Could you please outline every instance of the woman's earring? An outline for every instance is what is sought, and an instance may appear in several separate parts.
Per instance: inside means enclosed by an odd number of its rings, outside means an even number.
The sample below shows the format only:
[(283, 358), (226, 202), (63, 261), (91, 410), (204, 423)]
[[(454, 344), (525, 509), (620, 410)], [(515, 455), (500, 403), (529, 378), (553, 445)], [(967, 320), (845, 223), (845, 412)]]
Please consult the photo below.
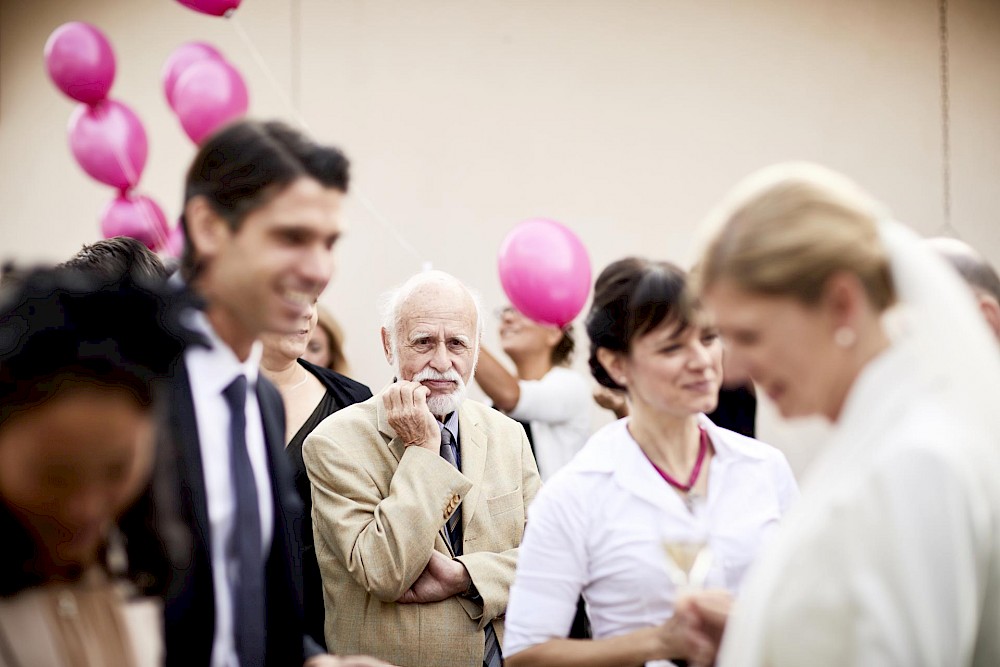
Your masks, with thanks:
[(833, 339), (836, 345), (842, 348), (850, 348), (857, 342), (857, 334), (852, 328), (845, 326), (841, 326), (834, 331)]

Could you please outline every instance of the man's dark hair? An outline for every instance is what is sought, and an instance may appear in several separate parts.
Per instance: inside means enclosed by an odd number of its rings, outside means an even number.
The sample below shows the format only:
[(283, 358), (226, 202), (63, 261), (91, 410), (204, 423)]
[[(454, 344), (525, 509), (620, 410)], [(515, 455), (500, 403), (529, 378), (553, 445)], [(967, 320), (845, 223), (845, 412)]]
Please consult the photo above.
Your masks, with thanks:
[[(312, 178), (325, 187), (346, 193), (349, 185), (349, 161), (339, 149), (317, 144), (286, 124), (276, 121), (261, 122), (244, 120), (231, 124), (208, 139), (198, 152), (187, 174), (184, 198), (185, 205), (195, 197), (204, 197), (213, 212), (225, 220), (235, 232), (249, 213), (267, 204), (274, 197), (299, 178)], [(189, 281), (198, 273), (198, 259), (189, 237), (186, 218), (181, 217), (186, 239), (180, 267), (183, 278)]]
[(156, 283), (165, 280), (168, 276), (167, 270), (159, 257), (138, 240), (125, 236), (118, 236), (108, 239), (104, 239), (83, 247), (74, 257), (60, 265), (65, 268), (89, 272), (106, 280), (120, 280), (125, 274), (131, 274), (137, 279)]
[(937, 238), (928, 240), (933, 249), (954, 268), (971, 287), (986, 292), (1000, 303), (1000, 278), (992, 265), (975, 249), (961, 241), (949, 238)]
[(593, 376), (602, 386), (618, 390), (626, 389), (612, 379), (598, 359), (597, 350), (602, 347), (617, 352), (628, 353), (636, 339), (668, 322), (674, 323), (677, 332), (683, 331), (694, 323), (696, 303), (690, 295), (686, 283), (686, 274), (682, 269), (668, 262), (657, 262), (634, 257), (629, 257), (612, 263), (603, 270), (595, 283), (593, 303), (586, 321), (586, 327), (590, 343), (589, 365)]

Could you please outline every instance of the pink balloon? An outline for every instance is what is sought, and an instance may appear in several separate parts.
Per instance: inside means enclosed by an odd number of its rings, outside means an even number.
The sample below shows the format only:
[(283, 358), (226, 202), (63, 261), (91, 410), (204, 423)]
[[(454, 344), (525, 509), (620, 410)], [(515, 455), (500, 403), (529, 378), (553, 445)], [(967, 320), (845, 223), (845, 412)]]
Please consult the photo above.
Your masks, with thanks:
[(89, 175), (95, 179), (124, 191), (138, 183), (145, 165), (148, 149), (146, 134), (141, 122), (132, 110), (119, 102), (107, 98), (93, 106), (78, 105), (71, 115), (68, 127), (70, 148), (77, 161)]
[(185, 240), (185, 236), (182, 225), (178, 222), (175, 227), (169, 231), (166, 242), (162, 249), (169, 257), (180, 258), (183, 253)]
[(117, 236), (129, 236), (138, 240), (153, 251), (167, 243), (168, 229), (165, 215), (155, 201), (144, 195), (121, 194), (110, 202), (101, 213), (101, 229), (105, 239)]
[(192, 63), (178, 78), (173, 88), (173, 106), (184, 130), (197, 145), (222, 126), (245, 115), (248, 107), (248, 94), (246, 86), (239, 72), (230, 64), (221, 60), (210, 59)]
[(202, 13), (217, 16), (222, 16), (235, 9), (240, 5), (241, 0), (178, 0), (179, 3), (189, 8)]
[(531, 219), (521, 223), (510, 232), (501, 245), (498, 262), (501, 284), (513, 306), (528, 318), (546, 324), (562, 327), (570, 323), (579, 313), (587, 299), (591, 282), (591, 270), (587, 251), (579, 239), (570, 229), (559, 223), (544, 219)]
[(224, 60), (222, 54), (212, 46), (203, 42), (190, 42), (181, 45), (174, 49), (165, 61), (161, 76), (165, 95), (171, 108), (174, 108), (173, 89), (176, 84), (177, 80), (186, 69), (195, 62), (210, 59)]
[(114, 54), (106, 37), (98, 28), (83, 22), (69, 22), (55, 29), (49, 37), (44, 48), (45, 65), (50, 78), (63, 93), (76, 100), (89, 104), (94, 104), (106, 98), (114, 80), (116, 67)]

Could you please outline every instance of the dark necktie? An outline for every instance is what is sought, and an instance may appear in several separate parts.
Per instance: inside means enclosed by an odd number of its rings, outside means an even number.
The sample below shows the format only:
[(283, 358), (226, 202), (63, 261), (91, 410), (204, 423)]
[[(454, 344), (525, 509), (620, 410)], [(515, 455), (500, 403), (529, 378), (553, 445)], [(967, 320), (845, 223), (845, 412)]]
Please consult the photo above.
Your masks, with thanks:
[(265, 657), (265, 616), (264, 569), (261, 528), (257, 489), (247, 449), (245, 407), (247, 392), (247, 378), (240, 374), (223, 392), (230, 410), (230, 463), (235, 505), (234, 523), (227, 547), (228, 576), (233, 605), (235, 645), (241, 667), (263, 665)]
[[(485, 645), (483, 667), (502, 667), (502, 658), (498, 638), (490, 622), (485, 629)], [(454, 556), (459, 556), (463, 554), (463, 536), (461, 518), (461, 503), (447, 522), (447, 532)], [(441, 442), (440, 453), (443, 458), (455, 467), (460, 469), (458, 462), (458, 452), (451, 433), (448, 428), (441, 425)]]

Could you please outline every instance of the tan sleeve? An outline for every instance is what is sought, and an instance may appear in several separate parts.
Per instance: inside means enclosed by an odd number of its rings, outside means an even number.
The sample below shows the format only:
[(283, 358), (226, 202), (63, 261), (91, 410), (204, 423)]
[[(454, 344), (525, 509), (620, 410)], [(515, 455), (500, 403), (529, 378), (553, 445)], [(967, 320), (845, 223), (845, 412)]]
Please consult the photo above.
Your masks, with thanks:
[[(519, 546), (500, 552), (477, 552), (464, 555), (458, 558), (467, 569), (483, 601), (482, 607), (469, 600), (461, 599), (463, 607), (473, 620), (478, 620), (481, 628), (491, 621), (505, 614), (509, 595), (509, 590), (514, 580), (519, 548)], [(541, 486), (541, 481), (531, 449), (522, 427), (518, 427), (521, 433), (521, 486), (525, 514)], [(524, 533), (523, 525), (514, 544), (519, 545)]]
[[(359, 456), (357, 447), (344, 448), (340, 443), (346, 437), (371, 437), (346, 428), (333, 439), (329, 435), (331, 428), (309, 435), (303, 447), (303, 456), (312, 486), (314, 535), (318, 546), (323, 541), (351, 576), (373, 596), (385, 602), (395, 601), (416, 581), (430, 559), (437, 534), (446, 521), (454, 497), (464, 498), (472, 483), (440, 456), (420, 447), (406, 447), (385, 493), (375, 481), (380, 476), (374, 457)], [(377, 432), (371, 448), (385, 446)]]

